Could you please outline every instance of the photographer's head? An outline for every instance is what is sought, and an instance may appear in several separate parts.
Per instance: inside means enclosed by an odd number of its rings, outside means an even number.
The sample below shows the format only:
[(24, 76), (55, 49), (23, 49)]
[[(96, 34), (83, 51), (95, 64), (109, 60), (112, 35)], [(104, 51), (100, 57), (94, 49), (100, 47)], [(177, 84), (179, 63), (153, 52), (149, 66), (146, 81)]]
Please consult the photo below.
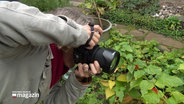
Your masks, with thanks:
[(50, 12), (53, 14), (59, 16), (64, 15), (75, 21), (77, 23), (83, 25), (90, 24), (88, 23), (95, 21), (91, 18), (90, 18), (82, 13), (82, 10), (76, 7), (66, 7), (62, 8), (58, 8), (55, 10)]

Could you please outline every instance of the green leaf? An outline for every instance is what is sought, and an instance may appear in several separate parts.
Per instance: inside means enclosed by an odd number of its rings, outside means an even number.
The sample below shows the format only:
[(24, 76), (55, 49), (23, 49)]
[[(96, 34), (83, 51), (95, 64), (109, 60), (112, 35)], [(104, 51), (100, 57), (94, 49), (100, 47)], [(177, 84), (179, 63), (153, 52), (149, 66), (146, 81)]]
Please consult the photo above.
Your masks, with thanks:
[(162, 71), (163, 70), (159, 67), (153, 65), (149, 65), (147, 68), (146, 70), (145, 68), (145, 72), (147, 72), (147, 73), (152, 75), (157, 74), (157, 75), (161, 73)]
[(146, 80), (142, 80), (140, 84), (140, 87), (142, 95), (143, 95), (149, 92), (147, 91), (150, 90), (154, 87), (154, 84), (153, 83)]
[(113, 96), (109, 98), (109, 102), (110, 104), (114, 104), (115, 98), (117, 97)]
[(127, 74), (127, 82), (128, 82), (132, 81), (133, 77), (133, 73), (129, 72)]
[(123, 45), (123, 49), (129, 52), (133, 52), (133, 51), (130, 45)]
[(165, 84), (161, 83), (163, 82), (158, 80), (155, 84), (156, 86), (160, 88), (164, 88), (165, 86)]
[(142, 79), (137, 79), (139, 80), (134, 80), (130, 82), (130, 90), (135, 87), (140, 85), (140, 81), (141, 83)]
[(128, 54), (124, 57), (127, 57), (125, 58), (131, 62), (133, 61), (133, 55), (132, 54)]
[(127, 68), (131, 74), (132, 73), (133, 73), (135, 66), (133, 65), (128, 65)]
[(158, 80), (157, 79), (156, 86), (157, 86), (161, 88), (166, 87), (164, 86), (172, 87), (176, 87), (180, 86), (184, 84), (182, 80), (176, 76), (171, 76), (167, 74), (163, 73)]
[(177, 103), (184, 103), (184, 95), (181, 93), (177, 91), (171, 93)]
[(138, 78), (142, 78), (140, 77), (144, 76), (145, 72), (144, 70), (138, 70), (134, 72), (134, 76), (137, 81)]
[(90, 9), (92, 6), (92, 4), (90, 3), (85, 3), (85, 7)]
[(142, 68), (148, 65), (145, 64), (147, 63), (139, 59), (136, 59), (135, 64), (139, 65), (139, 68)]
[(118, 96), (120, 101), (122, 101), (124, 96), (124, 91), (126, 89), (122, 86), (116, 86), (115, 88), (116, 96)]
[(117, 81), (126, 82), (127, 82), (127, 75), (125, 74), (121, 74), (117, 77)]
[(150, 92), (144, 95), (143, 96), (143, 97), (146, 102), (146, 103), (151, 104), (158, 104), (160, 102), (160, 98), (159, 95), (153, 92)]
[(177, 104), (177, 103), (173, 97), (169, 97), (171, 98), (166, 99), (166, 103), (169, 104)]
[(141, 99), (141, 95), (140, 91), (136, 90), (138, 89), (134, 89), (130, 91), (129, 90), (129, 95), (133, 97), (135, 99)]
[(180, 70), (184, 70), (184, 63), (182, 64), (180, 64), (178, 69)]

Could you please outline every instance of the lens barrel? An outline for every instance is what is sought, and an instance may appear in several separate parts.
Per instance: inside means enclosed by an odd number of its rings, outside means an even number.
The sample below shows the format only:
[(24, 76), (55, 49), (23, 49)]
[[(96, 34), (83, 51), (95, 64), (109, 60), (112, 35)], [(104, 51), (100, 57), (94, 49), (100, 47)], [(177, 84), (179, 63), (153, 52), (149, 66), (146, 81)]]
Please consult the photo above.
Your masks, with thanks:
[(119, 63), (120, 58), (120, 54), (119, 52), (109, 48), (102, 48), (97, 45), (92, 49), (89, 49), (91, 50), (84, 48), (86, 47), (81, 46), (78, 48), (74, 49), (74, 62), (77, 63), (88, 63), (86, 64), (93, 63), (96, 59), (99, 62), (100, 66), (101, 67), (103, 72), (110, 73), (114, 72), (114, 71), (118, 65)]

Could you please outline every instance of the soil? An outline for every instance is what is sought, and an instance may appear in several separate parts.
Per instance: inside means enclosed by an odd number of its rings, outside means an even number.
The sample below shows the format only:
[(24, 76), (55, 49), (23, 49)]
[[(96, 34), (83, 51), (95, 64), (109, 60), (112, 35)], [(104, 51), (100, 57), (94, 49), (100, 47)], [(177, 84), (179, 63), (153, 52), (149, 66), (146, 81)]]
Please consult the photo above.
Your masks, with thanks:
[(167, 3), (173, 5), (177, 7), (178, 6), (184, 7), (184, 0), (160, 0), (160, 4), (163, 5), (165, 3)]
[(180, 10), (179, 14), (184, 16), (184, 0), (160, 0), (160, 4), (161, 6), (165, 5), (177, 8), (181, 8), (181, 12)]

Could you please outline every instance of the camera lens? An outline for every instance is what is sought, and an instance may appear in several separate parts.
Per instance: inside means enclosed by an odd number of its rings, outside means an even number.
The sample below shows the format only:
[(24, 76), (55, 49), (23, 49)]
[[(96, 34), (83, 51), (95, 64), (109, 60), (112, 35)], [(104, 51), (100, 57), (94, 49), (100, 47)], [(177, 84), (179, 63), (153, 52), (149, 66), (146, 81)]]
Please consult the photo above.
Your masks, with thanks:
[(99, 63), (103, 71), (107, 73), (113, 73), (119, 63), (120, 57), (120, 56), (119, 52), (116, 51), (112, 49), (102, 48), (98, 48), (98, 49), (94, 54), (94, 58), (92, 58), (98, 60)]
[(114, 60), (113, 58), (112, 62), (110, 66), (110, 70), (114, 71), (117, 66), (117, 65), (119, 61), (118, 57), (116, 56), (114, 56)]
[(119, 52), (109, 48), (102, 48), (97, 45), (92, 49), (90, 50), (87, 49), (83, 46), (79, 47), (74, 50), (74, 62), (77, 63), (88, 63), (86, 64), (93, 63), (96, 59), (99, 63), (101, 68), (102, 68), (103, 72), (109, 73), (113, 73), (117, 66), (118, 66), (120, 58), (120, 54)]

